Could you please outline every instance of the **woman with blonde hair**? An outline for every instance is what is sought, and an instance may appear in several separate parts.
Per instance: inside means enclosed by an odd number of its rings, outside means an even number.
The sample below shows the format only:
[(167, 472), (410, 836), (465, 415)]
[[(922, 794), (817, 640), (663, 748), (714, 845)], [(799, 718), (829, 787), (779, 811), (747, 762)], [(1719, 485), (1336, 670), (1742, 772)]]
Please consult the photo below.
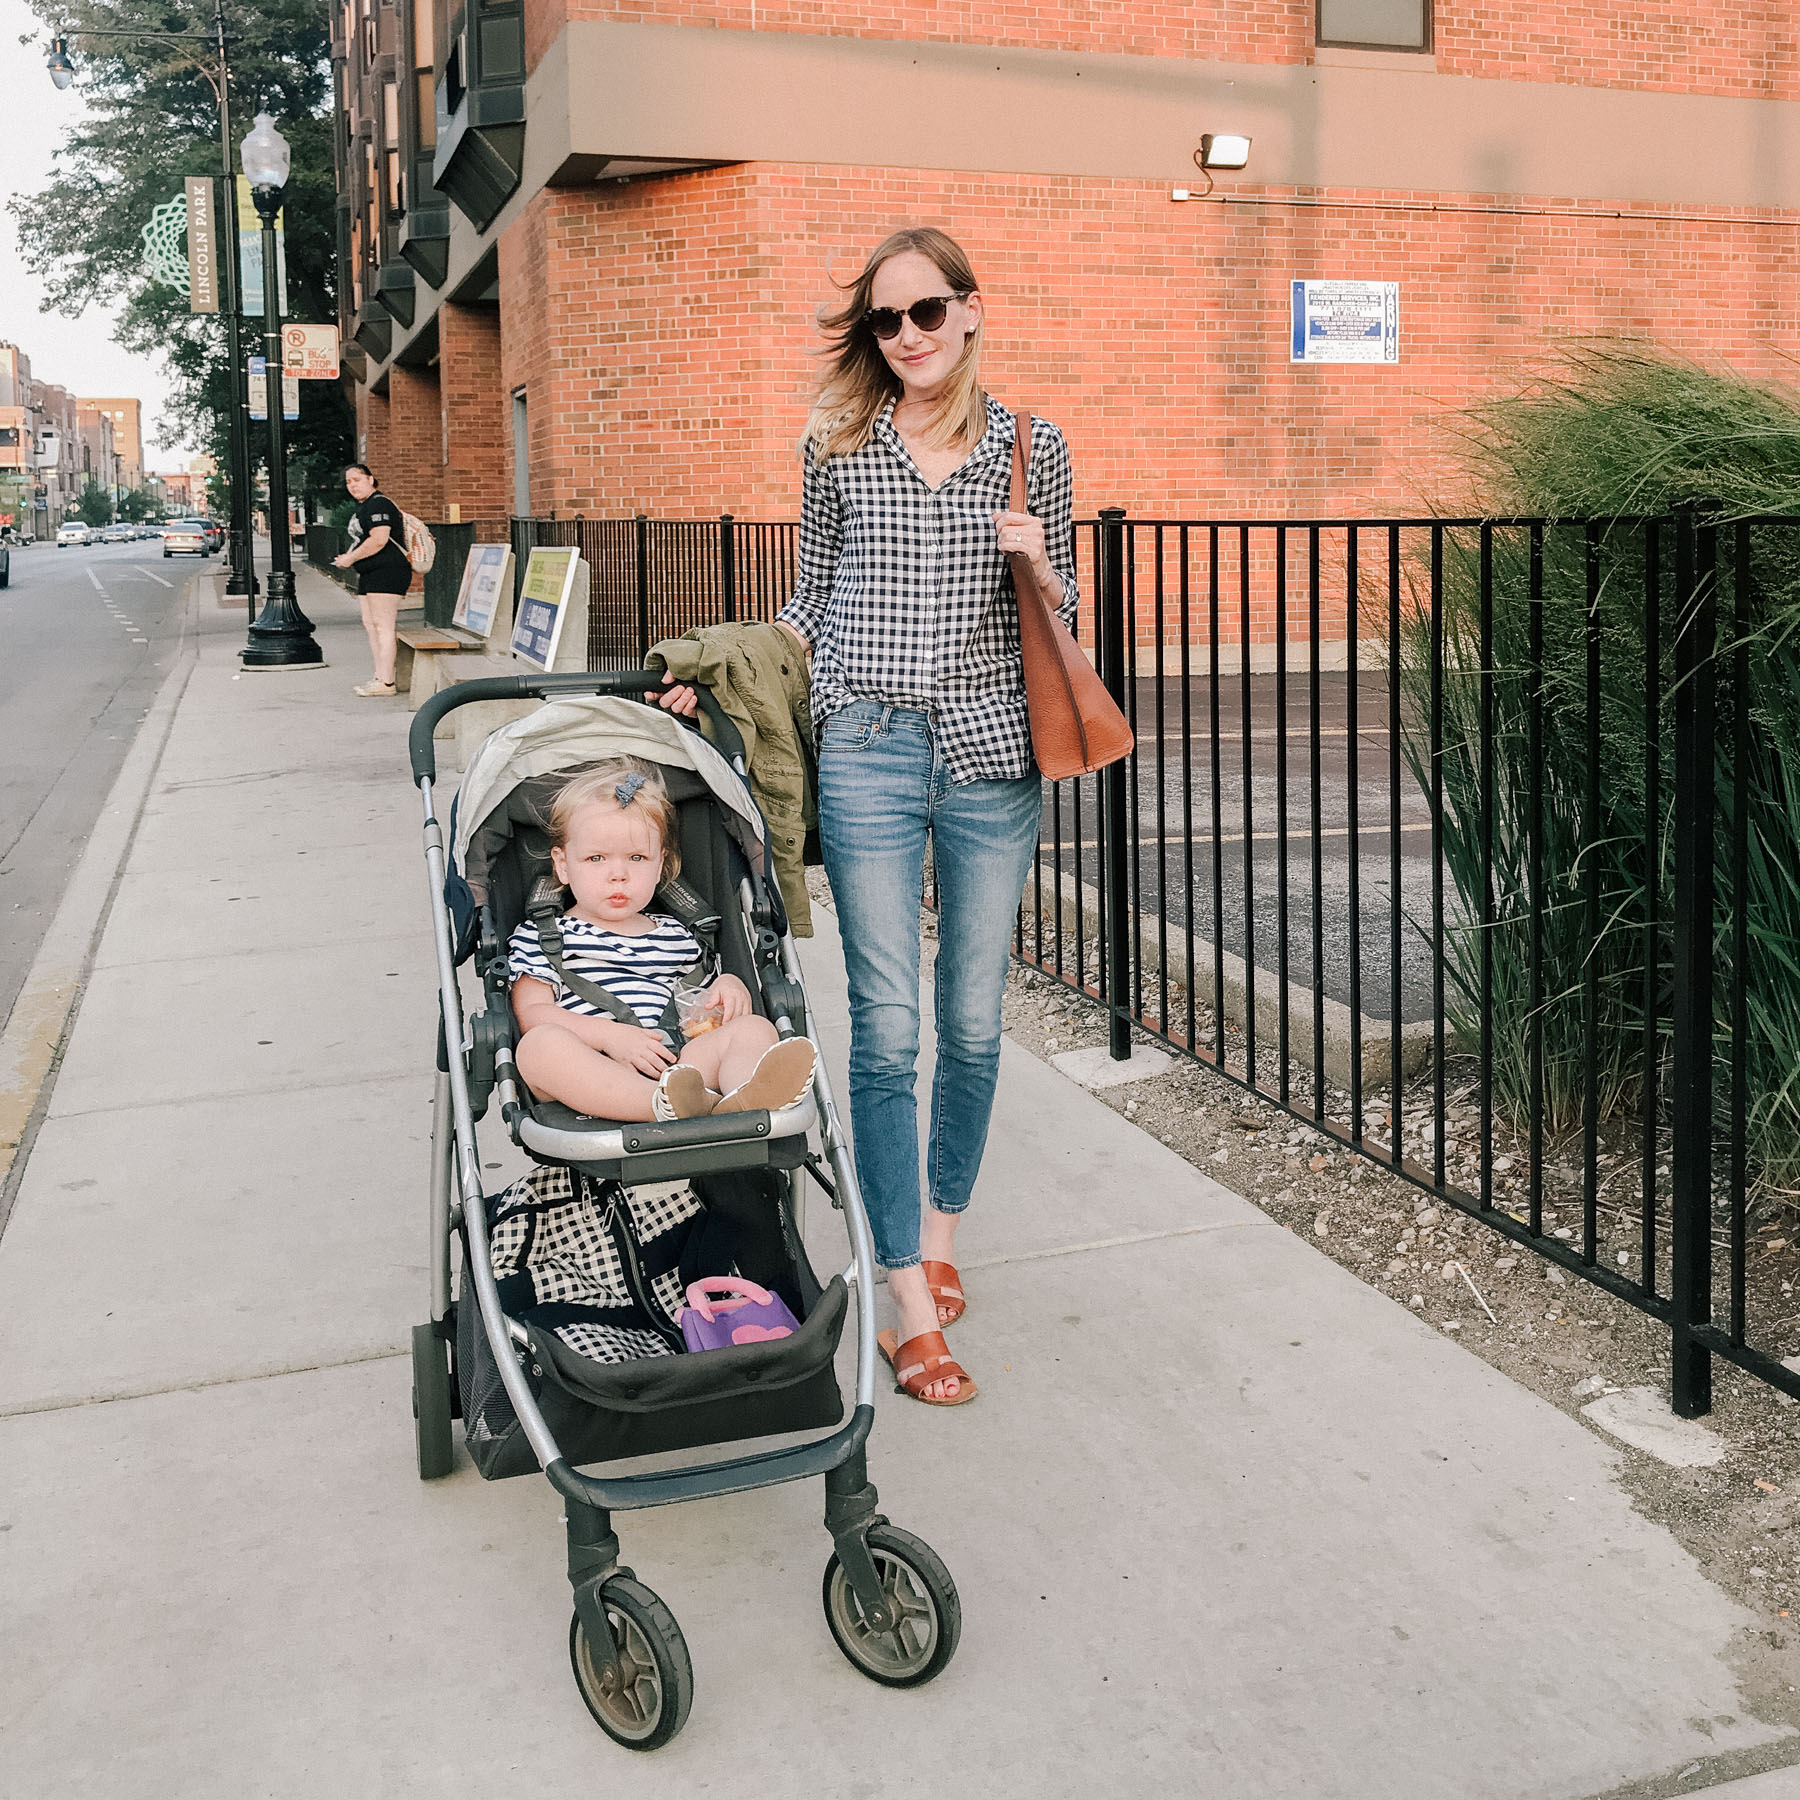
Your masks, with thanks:
[[(998, 1070), (1002, 1000), (1017, 910), (1040, 831), (1041, 784), (1030, 749), (1017, 611), (1006, 553), (1023, 550), (1067, 623), (1076, 609), (1069, 457), (1060, 431), (1046, 420), (1032, 419), (1027, 513), (1008, 509), (1015, 420), (982, 386), (983, 298), (966, 254), (942, 230), (915, 227), (893, 233), (871, 255), (839, 307), (821, 316), (830, 344), (827, 372), (805, 431), (803, 512), (796, 591), (778, 620), (812, 650), (811, 695), (818, 742), (821, 844), (843, 935), (851, 1004), (850, 1103), (857, 1165), (898, 1324), (880, 1337), (904, 1391), (931, 1405), (963, 1404), (977, 1392), (940, 1334), (966, 1307), (952, 1253), (985, 1146)], [(920, 902), (928, 838), (939, 902), (934, 1015), (938, 1037), (925, 1187), (922, 1192), (915, 1095), (920, 999)]]

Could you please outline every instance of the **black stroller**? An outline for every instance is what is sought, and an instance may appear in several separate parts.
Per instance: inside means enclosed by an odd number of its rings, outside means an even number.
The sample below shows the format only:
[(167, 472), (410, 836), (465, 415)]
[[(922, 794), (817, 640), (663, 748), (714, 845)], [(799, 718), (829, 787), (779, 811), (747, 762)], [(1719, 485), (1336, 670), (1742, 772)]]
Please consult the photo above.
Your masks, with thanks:
[[(687, 1646), (669, 1609), (622, 1564), (611, 1513), (823, 1476), (833, 1552), (824, 1571), (823, 1606), (834, 1641), (859, 1672), (884, 1685), (911, 1686), (933, 1679), (953, 1656), (961, 1627), (958, 1597), (949, 1572), (928, 1545), (883, 1518), (865, 1466), (876, 1370), (872, 1239), (821, 1057), (811, 1092), (786, 1108), (648, 1125), (589, 1118), (532, 1096), (515, 1070), (506, 944), (548, 871), (547, 810), (558, 788), (576, 770), (621, 753), (658, 764), (677, 808), (684, 894), (662, 898), (702, 910), (721, 966), (740, 977), (782, 1036), (808, 1032), (806, 996), (736, 731), (705, 689), (699, 695), (715, 741), (634, 697), (660, 684), (658, 674), (634, 672), (485, 678), (444, 689), (418, 710), (410, 732), (411, 770), (421, 793), (441, 998), (431, 1177), (431, 1320), (413, 1330), (414, 1413), (420, 1478), (441, 1478), (453, 1467), (453, 1416), (481, 1473), (490, 1479), (542, 1469), (566, 1503), (571, 1665), (589, 1711), (615, 1742), (644, 1751), (668, 1742), (686, 1722), (694, 1686)], [(571, 1182), (646, 1184), (686, 1181), (733, 1246), (738, 1273), (782, 1295), (800, 1324), (790, 1337), (692, 1354), (605, 1363), (577, 1355), (557, 1333), (507, 1315), (495, 1279), (475, 1126), (496, 1096), (509, 1134), (538, 1164), (569, 1171)], [(472, 703), (519, 698), (551, 702), (490, 734), (470, 761), (453, 810), (450, 852), (434, 808), (434, 729), (449, 712)], [(697, 1466), (612, 1476), (580, 1474), (577, 1465), (833, 1426), (813, 1441)], [(821, 1285), (800, 1242), (804, 1181), (814, 1181), (842, 1212), (852, 1251), (851, 1266)], [(833, 1361), (854, 1291), (857, 1339), (856, 1403), (846, 1423)], [(457, 965), (472, 960), (481, 995), (466, 1017)], [(460, 1246), (460, 1292), (452, 1301), (452, 1240)]]

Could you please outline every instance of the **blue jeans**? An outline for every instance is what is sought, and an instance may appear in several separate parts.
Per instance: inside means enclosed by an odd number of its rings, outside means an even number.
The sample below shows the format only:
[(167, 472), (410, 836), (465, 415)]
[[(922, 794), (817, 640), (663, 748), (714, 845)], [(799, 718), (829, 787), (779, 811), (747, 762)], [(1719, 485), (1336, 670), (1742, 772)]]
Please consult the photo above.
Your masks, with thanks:
[(1038, 838), (1042, 803), (1039, 777), (952, 784), (927, 713), (860, 700), (830, 716), (824, 731), (819, 762), (819, 820), (823, 854), (841, 926), (851, 1006), (849, 1094), (856, 1166), (881, 1264), (892, 1270), (920, 1262), (921, 1193), (915, 1091), (920, 1031), (920, 910), (926, 837), (931, 837), (939, 905), (934, 1011), (938, 1040), (929, 1143), (929, 1202), (942, 1213), (966, 1210), (985, 1145), (998, 1073), (1003, 995), (1017, 911)]

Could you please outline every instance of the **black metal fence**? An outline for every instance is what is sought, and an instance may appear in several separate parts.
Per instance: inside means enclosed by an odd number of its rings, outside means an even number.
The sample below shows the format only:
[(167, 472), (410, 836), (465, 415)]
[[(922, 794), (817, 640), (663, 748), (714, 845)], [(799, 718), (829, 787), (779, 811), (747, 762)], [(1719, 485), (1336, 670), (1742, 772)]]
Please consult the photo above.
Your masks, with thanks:
[[(1083, 603), (1077, 634), (1136, 727), (1135, 754), (1097, 777), (1046, 785), (1040, 856), (1020, 913), (1017, 954), (1108, 1006), (1114, 1054), (1127, 1055), (1134, 1029), (1208, 1065), (1433, 1196), (1639, 1308), (1670, 1329), (1676, 1411), (1706, 1411), (1714, 1355), (1799, 1395), (1800, 1308), (1783, 1209), (1800, 1189), (1800, 657), (1787, 643), (1800, 609), (1800, 520), (1137, 520), (1109, 511), (1077, 528)], [(633, 666), (656, 640), (717, 619), (771, 617), (792, 590), (797, 539), (793, 523), (513, 520), (519, 566), (532, 543), (578, 544), (591, 569), (590, 665)]]
[(515, 582), (522, 580), (525, 559), (533, 545), (577, 545), (590, 570), (589, 667), (598, 668), (637, 667), (652, 644), (704, 624), (737, 619), (771, 619), (792, 593), (798, 535), (795, 523), (741, 521), (730, 515), (699, 521), (663, 521), (641, 516), (619, 520), (515, 518), (512, 522)]
[(1415, 1184), (1663, 1321), (1671, 1329), (1674, 1407), (1688, 1417), (1708, 1409), (1713, 1354), (1800, 1395), (1792, 1259), (1780, 1258), (1800, 1148), (1800, 664), (1786, 643), (1800, 589), (1800, 521), (1760, 520), (1133, 522), (1111, 513), (1083, 533), (1098, 592), (1089, 634), (1103, 675), (1137, 726), (1137, 752), (1097, 780), (1057, 784), (1048, 797), (1044, 851), (1020, 922), (1020, 953), (1108, 1003), (1117, 1055), (1134, 1027), (1204, 1062)]

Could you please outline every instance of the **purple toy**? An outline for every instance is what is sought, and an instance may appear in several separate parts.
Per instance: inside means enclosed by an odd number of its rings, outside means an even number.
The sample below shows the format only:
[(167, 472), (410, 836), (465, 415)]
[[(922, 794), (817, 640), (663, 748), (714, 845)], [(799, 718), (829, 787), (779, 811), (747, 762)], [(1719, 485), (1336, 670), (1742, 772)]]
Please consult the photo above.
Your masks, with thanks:
[(688, 1352), (698, 1352), (787, 1337), (798, 1328), (798, 1322), (781, 1298), (751, 1282), (735, 1277), (716, 1277), (695, 1282), (686, 1289), (687, 1307), (682, 1311), (679, 1322)]

